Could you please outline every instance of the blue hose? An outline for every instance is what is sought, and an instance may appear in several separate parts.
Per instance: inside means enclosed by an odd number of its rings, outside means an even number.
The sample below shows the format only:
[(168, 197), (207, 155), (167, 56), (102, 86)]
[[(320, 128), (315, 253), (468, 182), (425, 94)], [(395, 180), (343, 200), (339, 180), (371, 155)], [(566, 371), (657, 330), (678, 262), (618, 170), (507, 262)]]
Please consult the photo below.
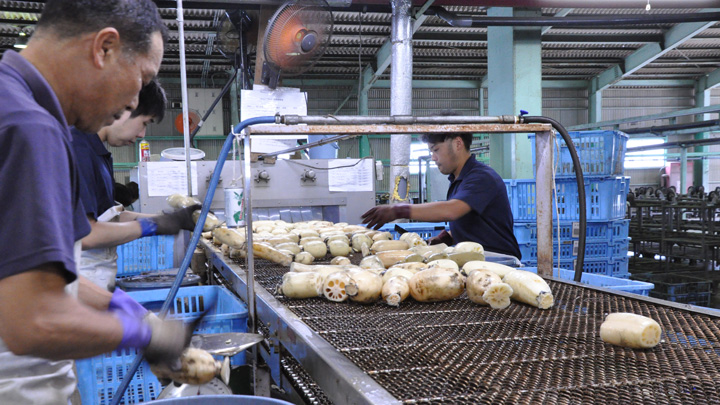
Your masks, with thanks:
[[(163, 318), (167, 313), (178, 291), (185, 274), (190, 264), (194, 250), (197, 245), (218, 184), (220, 179), (221, 172), (227, 156), (230, 151), (234, 137), (233, 133), (239, 133), (245, 128), (252, 125), (261, 124), (275, 123), (277, 119), (273, 116), (265, 116), (261, 117), (251, 118), (237, 124), (234, 129), (228, 136), (225, 141), (218, 157), (216, 166), (213, 172), (202, 207), (200, 215), (198, 219), (188, 248), (178, 272), (175, 280), (161, 309), (159, 317)], [(111, 405), (118, 405), (143, 359), (143, 355), (139, 354), (135, 359), (112, 398)]]

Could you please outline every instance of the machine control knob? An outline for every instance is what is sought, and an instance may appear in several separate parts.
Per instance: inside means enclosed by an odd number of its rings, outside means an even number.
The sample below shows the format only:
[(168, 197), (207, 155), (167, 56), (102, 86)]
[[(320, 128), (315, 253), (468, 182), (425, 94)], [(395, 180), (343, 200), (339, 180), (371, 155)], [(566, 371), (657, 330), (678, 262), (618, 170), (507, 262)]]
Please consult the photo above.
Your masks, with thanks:
[(308, 181), (315, 181), (316, 179), (316, 174), (314, 170), (305, 170), (301, 178), (303, 182)]
[(270, 174), (265, 170), (261, 170), (257, 175), (256, 182), (265, 181), (263, 182), (268, 182), (270, 179)]

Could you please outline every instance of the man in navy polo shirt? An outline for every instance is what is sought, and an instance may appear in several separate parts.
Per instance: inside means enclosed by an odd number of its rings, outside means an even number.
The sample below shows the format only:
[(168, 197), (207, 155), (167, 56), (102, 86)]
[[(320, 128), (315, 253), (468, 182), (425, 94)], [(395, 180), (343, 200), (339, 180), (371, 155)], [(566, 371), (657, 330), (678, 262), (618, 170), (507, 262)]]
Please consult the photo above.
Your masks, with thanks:
[(150, 122), (161, 121), (164, 115), (166, 102), (165, 92), (155, 79), (142, 88), (139, 95), (138, 107), (133, 111), (125, 111), (120, 118), (111, 125), (103, 128), (96, 134), (89, 134), (72, 127), (73, 145), (80, 176), (80, 198), (91, 226), (91, 233), (81, 240), (83, 250), (81, 264), (78, 273), (102, 288), (113, 291), (117, 272), (116, 259), (116, 246), (146, 236), (143, 232), (143, 221), (160, 222), (164, 225), (155, 230), (155, 234), (176, 234), (182, 229), (191, 230), (195, 227), (191, 212), (199, 207), (191, 207), (172, 213), (156, 215), (122, 211), (122, 207), (117, 207), (114, 194), (115, 185), (111, 154), (106, 148), (104, 143), (117, 147), (128, 146), (144, 136), (146, 127)]
[(440, 172), (449, 176), (450, 185), (447, 196), (447, 201), (435, 202), (414, 205), (402, 204), (378, 206), (363, 214), (363, 222), (376, 229), (388, 222), (401, 218), (433, 222), (450, 221), (450, 232), (445, 231), (430, 240), (429, 244), (444, 243), (450, 245), (465, 241), (481, 243), (486, 251), (510, 255), (520, 259), (521, 255), (516, 238), (513, 233), (513, 219), (505, 186), (501, 177), (489, 166), (477, 161), (470, 151), (472, 134), (448, 134), (426, 134), (422, 136), (422, 141), (428, 143), (432, 158)]
[(139, 90), (156, 75), (161, 61), (166, 30), (155, 5), (149, 0), (48, 0), (27, 49), (20, 54), (6, 50), (0, 64), (0, 187), (4, 195), (0, 203), (0, 232), (7, 240), (0, 245), (0, 404), (65, 404), (76, 385), (71, 359), (94, 356), (120, 348), (139, 348), (154, 361), (176, 359), (184, 348), (188, 332), (182, 324), (145, 317), (145, 310), (125, 294), (103, 291), (76, 274), (81, 239), (90, 229), (79, 196), (79, 179), (72, 148), (69, 124), (90, 132), (110, 124), (126, 110), (136, 109)]

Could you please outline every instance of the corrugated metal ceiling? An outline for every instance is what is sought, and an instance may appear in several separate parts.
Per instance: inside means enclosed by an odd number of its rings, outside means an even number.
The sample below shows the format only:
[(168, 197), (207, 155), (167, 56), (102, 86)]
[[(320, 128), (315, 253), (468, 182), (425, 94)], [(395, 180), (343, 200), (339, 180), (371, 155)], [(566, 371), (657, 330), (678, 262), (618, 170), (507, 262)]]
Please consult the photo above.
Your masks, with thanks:
[[(552, 28), (543, 35), (542, 53), (543, 59), (543, 78), (548, 79), (588, 80), (620, 62), (629, 55), (649, 43), (662, 43), (664, 34), (673, 28), (673, 24), (581, 28)], [(430, 16), (415, 34), (414, 47), (414, 74), (416, 79), (465, 79), (480, 80), (487, 72), (487, 28), (451, 27), (438, 17)], [(381, 6), (371, 6), (372, 12), (360, 12), (357, 5), (354, 9), (338, 9), (334, 11), (334, 35), (325, 56), (309, 71), (299, 78), (348, 79), (357, 80), (358, 74), (368, 64), (374, 64), (377, 51), (390, 35), (390, 9), (383, 13)], [(720, 67), (720, 25), (716, 23), (626, 78), (631, 79), (696, 79)], [(217, 9), (191, 7), (204, 2), (195, 2), (185, 7), (185, 35), (188, 76), (195, 77), (230, 70), (232, 65), (218, 50), (217, 40), (208, 56), (208, 44), (217, 30)], [(44, 1), (0, 1), (0, 52), (12, 48), (20, 30), (31, 34)], [(174, 8), (161, 8), (161, 14), (171, 33), (160, 75), (177, 77), (179, 70), (178, 37)], [(614, 9), (604, 8), (575, 8), (566, 16), (640, 16), (648, 14), (643, 7)], [(463, 15), (486, 16), (485, 7), (457, 6), (443, 6), (450, 12)], [(689, 8), (651, 9), (650, 14), (678, 15), (703, 11)], [(557, 8), (542, 9), (543, 16), (551, 17), (562, 10)], [(253, 42), (249, 47), (250, 61), (254, 63), (256, 50)], [(257, 6), (248, 13), (257, 18)], [(158, 2), (164, 5), (172, 2)]]

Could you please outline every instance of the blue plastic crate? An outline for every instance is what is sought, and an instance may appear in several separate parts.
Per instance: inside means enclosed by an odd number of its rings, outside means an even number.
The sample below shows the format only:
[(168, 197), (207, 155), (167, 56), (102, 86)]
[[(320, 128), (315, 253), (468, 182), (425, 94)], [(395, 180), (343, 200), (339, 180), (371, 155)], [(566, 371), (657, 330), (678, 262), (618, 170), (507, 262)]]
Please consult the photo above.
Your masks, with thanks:
[[(586, 220), (591, 221), (607, 221), (625, 218), (626, 210), (626, 197), (629, 190), (630, 177), (584, 177), (586, 200)], [(515, 222), (536, 222), (536, 184), (534, 179), (513, 179), (511, 180), (504, 180)], [(556, 179), (557, 199), (557, 209), (560, 221), (576, 221), (580, 220), (577, 182), (575, 178)], [(558, 219), (553, 208), (553, 220)]]
[[(611, 242), (628, 238), (630, 219), (622, 219), (620, 220), (587, 222), (586, 231), (586, 241), (600, 241)], [(518, 243), (537, 243), (537, 227), (536, 223), (519, 222), (514, 224), (514, 233)], [(577, 240), (579, 237), (579, 222), (567, 221), (560, 221), (560, 237), (561, 241), (568, 240)], [(554, 221), (553, 228), (553, 238), (557, 240), (558, 230), (557, 221)]]
[[(583, 270), (585, 273), (602, 275), (620, 278), (628, 278), (629, 274), (628, 270), (629, 258), (626, 256), (621, 258), (588, 258), (584, 260)], [(573, 270), (575, 269), (575, 263), (576, 259), (561, 259), (559, 263), (553, 263), (558, 267), (562, 269)], [(527, 266), (537, 267), (537, 260), (523, 260), (522, 262)]]
[[(585, 258), (591, 259), (594, 258), (606, 258), (621, 259), (628, 255), (628, 250), (629, 238), (625, 238), (610, 242), (600, 241), (586, 240), (585, 253)], [(576, 258), (578, 253), (578, 241), (567, 240), (560, 242), (560, 260)], [(537, 243), (524, 243), (519, 245), (523, 259), (528, 260), (537, 261)], [(558, 244), (556, 240), (553, 245), (553, 257), (557, 259), (558, 251)]]
[[(436, 236), (444, 230), (448, 229), (448, 224), (444, 222), (437, 223), (421, 222), (413, 222), (411, 223), (398, 223), (398, 225), (409, 232), (414, 232), (419, 234), (424, 240)], [(393, 235), (394, 239), (399, 239), (400, 234), (394, 230), (396, 223), (389, 223), (382, 226), (379, 230), (385, 232), (389, 232)]]
[[(606, 130), (594, 130), (592, 131), (574, 131), (569, 133), (578, 155), (584, 175), (603, 176), (624, 175), (624, 162), (628, 135), (620, 131)], [(559, 156), (556, 156), (557, 165), (556, 176), (576, 176), (569, 150), (563, 137), (557, 136), (560, 152)], [(530, 134), (533, 167), (536, 165), (535, 134)]]
[[(582, 273), (581, 282), (592, 286), (603, 287), (615, 290), (629, 292), (645, 296), (648, 296), (650, 292), (654, 287), (653, 283), (626, 279), (612, 277), (598, 274)], [(554, 277), (568, 280), (574, 280), (574, 271), (554, 268)], [(537, 273), (537, 267), (525, 267), (520, 269)], [(559, 277), (558, 276), (559, 269)]]
[(175, 237), (171, 235), (158, 235), (140, 238), (117, 247), (117, 266), (118, 268), (117, 277), (123, 277), (136, 275), (153, 270), (163, 270), (173, 268), (173, 248)]
[[(168, 318), (191, 321), (204, 312), (207, 306), (214, 305), (195, 330), (195, 333), (247, 332), (247, 320), (248, 314), (246, 305), (225, 289), (217, 286), (183, 287), (178, 291), (173, 305), (168, 313)], [(84, 405), (103, 405), (110, 404), (113, 395), (137, 355), (137, 351), (133, 349), (125, 349), (90, 358), (76, 361), (78, 380), (78, 387)], [(151, 371), (147, 362), (143, 361), (133, 378), (123, 398), (123, 403), (127, 404), (147, 402), (156, 399), (163, 388)], [(170, 289), (156, 290), (129, 292), (131, 296), (150, 310), (158, 312)], [(245, 356), (243, 352), (231, 358), (231, 365), (245, 365)]]

